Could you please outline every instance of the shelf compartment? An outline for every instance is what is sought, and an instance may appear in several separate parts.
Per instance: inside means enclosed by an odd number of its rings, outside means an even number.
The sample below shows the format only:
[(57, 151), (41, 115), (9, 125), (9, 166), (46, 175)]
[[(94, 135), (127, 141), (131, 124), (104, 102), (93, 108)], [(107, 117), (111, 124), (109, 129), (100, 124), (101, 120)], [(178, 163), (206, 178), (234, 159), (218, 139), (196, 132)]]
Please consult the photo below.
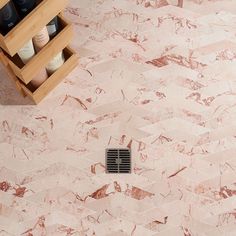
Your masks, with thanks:
[[(32, 11), (24, 18), (9, 32), (5, 35), (0, 34), (0, 47), (11, 56), (14, 56), (19, 50), (21, 48), (31, 39), (46, 25), (67, 6), (68, 0), (42, 0), (36, 8)], [(0, 0), (0, 6), (6, 2), (8, 2), (4, 0)]]
[(65, 19), (65, 18), (60, 15), (58, 17), (60, 29), (60, 32), (39, 52), (25, 65), (23, 63), (17, 53), (14, 57), (10, 57), (10, 56), (6, 54), (7, 59), (10, 66), (17, 77), (26, 84), (28, 84), (37, 74), (40, 70), (41, 68), (46, 67), (46, 66), (50, 61), (53, 58), (67, 46), (71, 40), (73, 36), (73, 32), (72, 25), (68, 23)]
[(66, 59), (65, 63), (44, 82), (40, 87), (35, 90), (31, 87), (31, 84), (26, 85), (22, 82), (20, 81), (21, 86), (25, 93), (37, 104), (55, 88), (78, 64), (78, 60), (77, 55), (75, 51), (69, 47), (66, 47), (63, 51)]

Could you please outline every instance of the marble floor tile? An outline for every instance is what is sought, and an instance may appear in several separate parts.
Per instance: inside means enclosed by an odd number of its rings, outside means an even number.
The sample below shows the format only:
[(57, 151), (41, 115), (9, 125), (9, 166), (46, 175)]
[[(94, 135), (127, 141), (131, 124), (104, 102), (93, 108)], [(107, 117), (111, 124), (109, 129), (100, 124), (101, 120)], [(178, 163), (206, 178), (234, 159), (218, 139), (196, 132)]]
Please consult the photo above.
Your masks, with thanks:
[[(73, 23), (75, 34), (71, 46), (77, 51), (80, 58), (78, 67), (66, 77), (60, 85), (36, 107), (28, 98), (21, 98), (1, 65), (0, 70), (0, 236), (144, 236), (236, 236), (236, 76), (236, 4), (234, 0), (70, 0), (64, 15)], [(111, 147), (132, 148), (132, 173), (128, 175), (105, 173), (105, 149)]]

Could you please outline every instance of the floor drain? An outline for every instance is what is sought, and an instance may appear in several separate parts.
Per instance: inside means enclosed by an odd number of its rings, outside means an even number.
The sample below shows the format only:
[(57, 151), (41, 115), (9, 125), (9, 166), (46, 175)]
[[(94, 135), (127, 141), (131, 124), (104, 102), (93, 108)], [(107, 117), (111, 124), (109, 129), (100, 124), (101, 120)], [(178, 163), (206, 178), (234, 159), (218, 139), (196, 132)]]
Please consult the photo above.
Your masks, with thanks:
[(106, 173), (131, 173), (131, 150), (129, 149), (106, 149)]

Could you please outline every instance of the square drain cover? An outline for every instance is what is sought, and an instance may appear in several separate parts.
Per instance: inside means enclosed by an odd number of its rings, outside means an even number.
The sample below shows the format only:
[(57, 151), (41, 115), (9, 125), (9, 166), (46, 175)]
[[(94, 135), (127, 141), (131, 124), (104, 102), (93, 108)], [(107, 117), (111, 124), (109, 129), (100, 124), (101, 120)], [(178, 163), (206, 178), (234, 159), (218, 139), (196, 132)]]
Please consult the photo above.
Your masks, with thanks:
[(129, 149), (118, 149), (112, 148), (114, 149), (106, 149), (106, 173), (131, 173), (131, 150)]

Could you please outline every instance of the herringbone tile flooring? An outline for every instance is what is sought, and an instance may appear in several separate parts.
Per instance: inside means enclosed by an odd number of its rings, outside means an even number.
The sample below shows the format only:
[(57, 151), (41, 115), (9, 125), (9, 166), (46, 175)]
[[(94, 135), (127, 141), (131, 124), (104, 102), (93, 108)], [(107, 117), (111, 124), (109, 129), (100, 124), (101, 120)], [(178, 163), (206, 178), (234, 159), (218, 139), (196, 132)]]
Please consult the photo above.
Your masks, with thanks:
[[(236, 4), (235, 0), (183, 0), (183, 8), (177, 7), (177, 0), (71, 0), (64, 14), (74, 23), (75, 35), (72, 45), (80, 55), (80, 64), (39, 106), (32, 106), (29, 101), (17, 95), (12, 84), (1, 68), (0, 97), (0, 236), (145, 236), (236, 236)], [(130, 147), (132, 151), (132, 175), (106, 175), (104, 169), (104, 155), (106, 147)]]

